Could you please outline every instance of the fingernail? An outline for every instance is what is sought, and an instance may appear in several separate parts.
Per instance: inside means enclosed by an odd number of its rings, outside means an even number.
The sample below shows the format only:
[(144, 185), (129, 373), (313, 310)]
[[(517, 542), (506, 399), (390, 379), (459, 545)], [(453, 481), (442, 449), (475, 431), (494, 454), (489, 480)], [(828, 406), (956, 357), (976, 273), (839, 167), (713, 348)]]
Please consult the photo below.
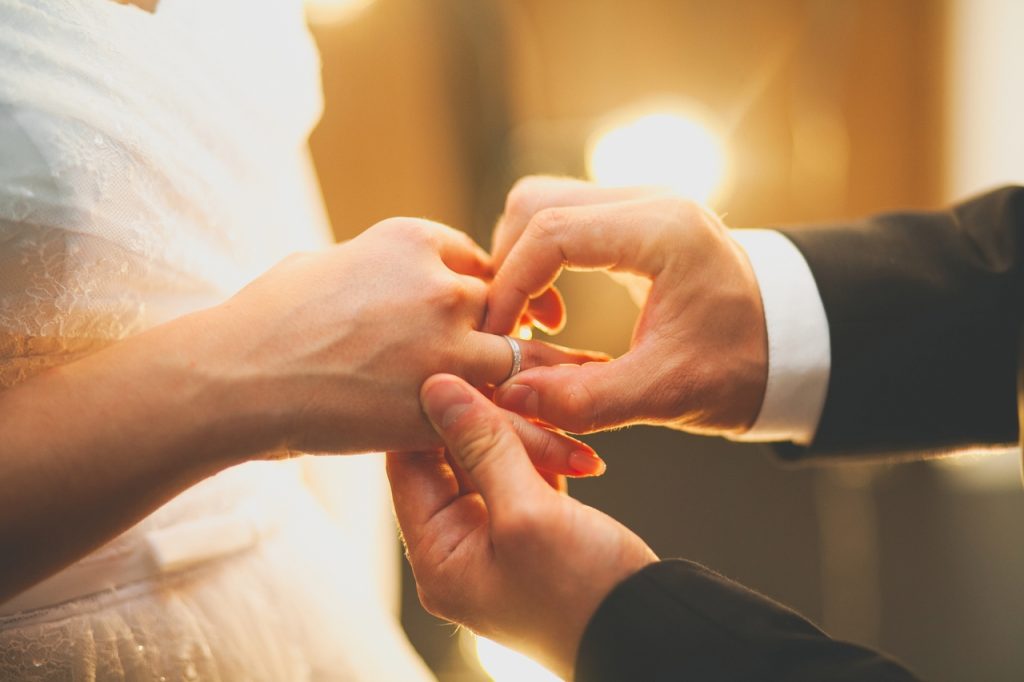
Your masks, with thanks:
[(576, 473), (589, 476), (598, 476), (603, 474), (606, 470), (606, 463), (595, 453), (582, 450), (578, 450), (570, 453), (568, 460), (569, 465)]
[(461, 415), (471, 406), (472, 397), (467, 388), (453, 381), (445, 381), (434, 384), (423, 395), (423, 407), (428, 417), (435, 426), (443, 430), (450, 428)]
[(537, 318), (531, 318), (532, 326), (536, 328), (545, 334), (550, 335), (554, 335), (558, 331)]
[(501, 388), (495, 393), (494, 400), (499, 406), (529, 418), (535, 418), (539, 414), (537, 393), (530, 386), (519, 384), (512, 384)]

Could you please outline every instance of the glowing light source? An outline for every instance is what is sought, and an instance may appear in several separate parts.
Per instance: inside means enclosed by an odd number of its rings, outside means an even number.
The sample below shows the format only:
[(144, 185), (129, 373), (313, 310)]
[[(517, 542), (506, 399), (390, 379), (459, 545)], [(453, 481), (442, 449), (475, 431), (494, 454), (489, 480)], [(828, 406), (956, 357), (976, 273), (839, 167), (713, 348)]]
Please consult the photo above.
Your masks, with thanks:
[(640, 185), (655, 185), (668, 188), (675, 193), (706, 204), (725, 184), (726, 156), (721, 140), (699, 117), (678, 106), (664, 107), (649, 107), (620, 116), (611, 124), (597, 131), (590, 139), (587, 150), (588, 174), (598, 183), (613, 186)]
[(374, 1), (372, 0), (305, 0), (305, 7), (307, 19), (312, 23), (319, 24), (336, 23), (350, 19)]
[(477, 656), (483, 668), (495, 682), (559, 682), (559, 678), (542, 666), (529, 658), (485, 638), (476, 637), (476, 646)]

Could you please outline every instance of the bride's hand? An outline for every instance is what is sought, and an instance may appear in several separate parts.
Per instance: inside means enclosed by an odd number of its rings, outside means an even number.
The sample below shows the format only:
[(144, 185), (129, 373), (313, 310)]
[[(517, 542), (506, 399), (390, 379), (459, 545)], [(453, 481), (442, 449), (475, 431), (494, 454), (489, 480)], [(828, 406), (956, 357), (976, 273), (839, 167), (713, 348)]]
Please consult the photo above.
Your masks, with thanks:
[[(512, 362), (510, 346), (502, 337), (475, 331), (483, 319), (488, 286), (477, 276), (490, 277), (488, 258), (463, 234), (423, 220), (388, 220), (342, 246), (286, 259), (225, 303), (178, 318), (0, 392), (0, 602), (94, 549), (182, 490), (217, 471), (250, 458), (288, 452), (356, 452), (377, 449), (424, 449), (441, 443), (421, 412), (418, 397), (422, 381), (438, 371), (458, 374), (477, 384), (498, 383), (509, 374)], [(530, 444), (536, 468), (553, 473), (598, 474), (604, 466), (587, 446), (518, 418), (519, 437)], [(585, 359), (583, 355), (523, 341), (523, 367)]]
[[(513, 353), (504, 337), (477, 331), (484, 319), (490, 273), (489, 257), (465, 234), (429, 221), (400, 218), (383, 221), (353, 240), (321, 252), (290, 256), (211, 313), (205, 333), (214, 335), (215, 361), (202, 363), (215, 379), (231, 389), (234, 402), (251, 410), (242, 420), (253, 425), (260, 440), (282, 450), (324, 452), (356, 452), (370, 450), (409, 450), (437, 446), (440, 441), (419, 408), (418, 391), (425, 378), (442, 371), (458, 375), (477, 386), (500, 384), (510, 373)], [(550, 459), (546, 468), (562, 473), (598, 473), (601, 464), (594, 457), (588, 469), (567, 466), (571, 452), (590, 449), (519, 419), (520, 434), (539, 443)], [(521, 341), (523, 367), (595, 360), (595, 354), (569, 351), (538, 342)], [(576, 463), (587, 461), (576, 454)]]

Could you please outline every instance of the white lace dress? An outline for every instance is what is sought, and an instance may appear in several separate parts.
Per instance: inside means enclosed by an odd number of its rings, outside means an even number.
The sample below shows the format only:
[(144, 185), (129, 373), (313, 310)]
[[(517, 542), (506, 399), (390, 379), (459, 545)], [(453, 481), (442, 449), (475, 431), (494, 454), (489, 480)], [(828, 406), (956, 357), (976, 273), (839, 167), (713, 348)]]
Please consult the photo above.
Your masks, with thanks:
[[(47, 367), (70, 361), (150, 326), (223, 300), (290, 251), (322, 247), (328, 235), (306, 154), (306, 138), (320, 111), (318, 62), (297, 0), (161, 0), (155, 15), (107, 0), (0, 0), (0, 391)], [(396, 623), (398, 558), (380, 456), (251, 463), (231, 469), (192, 488), (94, 554), (0, 606), (0, 680), (414, 680), (430, 678)]]

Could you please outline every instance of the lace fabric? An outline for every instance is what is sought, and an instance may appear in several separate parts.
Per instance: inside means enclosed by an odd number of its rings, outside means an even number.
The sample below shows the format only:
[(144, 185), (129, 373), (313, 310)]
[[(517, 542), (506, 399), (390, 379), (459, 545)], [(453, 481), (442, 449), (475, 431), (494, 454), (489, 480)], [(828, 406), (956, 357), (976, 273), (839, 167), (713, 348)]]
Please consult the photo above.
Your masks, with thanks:
[[(167, 0), (155, 15), (104, 0), (80, 2), (4, 0), (0, 3), (0, 133), (6, 157), (0, 168), (0, 326), (6, 346), (33, 339), (110, 341), (226, 297), (291, 250), (316, 248), (325, 238), (297, 208), (305, 205), (298, 167), (302, 144), (320, 109), (314, 54), (294, 2), (274, 2), (257, 12), (240, 2), (191, 3), (187, 0)], [(24, 377), (20, 370), (7, 384)], [(237, 17), (251, 17), (240, 27)]]
[[(0, 267), (0, 389), (177, 316), (224, 300), (289, 252), (323, 247), (328, 234), (304, 146), (321, 109), (317, 55), (304, 25), (299, 0), (251, 3), (240, 0), (161, 0), (154, 15), (106, 0), (0, 0)], [(0, 679), (420, 679), (428, 676), (399, 631), (387, 604), (394, 603), (395, 550), (382, 470), (379, 460), (253, 463), (231, 469), (190, 489), (83, 562), (114, 556), (140, 545), (150, 532), (269, 498), (285, 500), (278, 532), (248, 550), (192, 568), (0, 619)], [(337, 518), (330, 519), (307, 485), (312, 471), (313, 483)]]

